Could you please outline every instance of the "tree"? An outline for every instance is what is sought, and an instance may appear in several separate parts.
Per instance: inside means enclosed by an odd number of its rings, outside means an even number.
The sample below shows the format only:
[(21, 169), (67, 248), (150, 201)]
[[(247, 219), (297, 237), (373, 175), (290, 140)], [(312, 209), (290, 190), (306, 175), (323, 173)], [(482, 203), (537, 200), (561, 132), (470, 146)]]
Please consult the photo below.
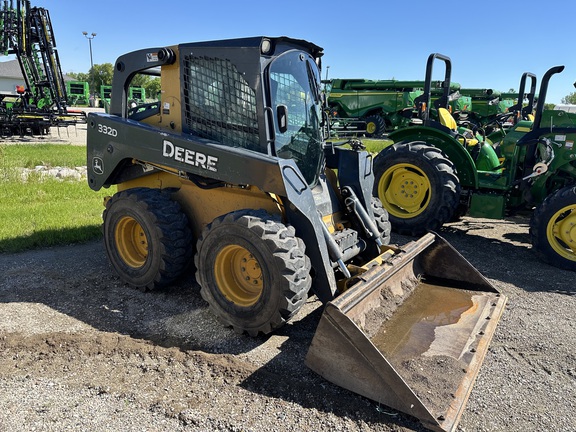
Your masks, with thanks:
[(77, 81), (82, 81), (87, 82), (88, 80), (88, 74), (86, 73), (81, 72), (77, 73), (73, 72), (67, 72), (66, 75), (71, 78)]
[(82, 81), (87, 82), (89, 78), (88, 74), (86, 73), (77, 73), (76, 76), (76, 80), (78, 81)]
[(140, 74), (136, 74), (132, 79), (130, 83), (130, 86), (135, 87), (146, 87), (146, 85), (151, 79), (149, 75)]
[(110, 63), (105, 63), (103, 64), (97, 64), (92, 68), (90, 70), (88, 74), (88, 81), (90, 88), (91, 93), (99, 93), (100, 86), (105, 85), (111, 85), (113, 74), (113, 65)]
[(576, 104), (576, 92), (573, 92), (568, 95), (564, 97), (561, 99), (561, 103), (566, 104)]
[(160, 79), (156, 77), (151, 79), (144, 85), (146, 92), (147, 96), (152, 99), (157, 99), (159, 98), (159, 94), (161, 90), (161, 86)]

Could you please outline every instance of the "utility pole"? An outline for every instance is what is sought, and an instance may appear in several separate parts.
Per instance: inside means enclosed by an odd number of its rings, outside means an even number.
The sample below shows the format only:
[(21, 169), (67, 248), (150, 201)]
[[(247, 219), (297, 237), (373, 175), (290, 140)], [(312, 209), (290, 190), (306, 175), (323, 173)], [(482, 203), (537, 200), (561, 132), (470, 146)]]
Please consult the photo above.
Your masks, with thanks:
[[(91, 35), (88, 35), (88, 32), (84, 31), (81, 33), (87, 38), (89, 42), (90, 57), (91, 67), (92, 72), (94, 66), (93, 62), (92, 45), (92, 40), (96, 35), (96, 33), (92, 32)], [(95, 95), (93, 92), (91, 95), (94, 106), (95, 104)]]

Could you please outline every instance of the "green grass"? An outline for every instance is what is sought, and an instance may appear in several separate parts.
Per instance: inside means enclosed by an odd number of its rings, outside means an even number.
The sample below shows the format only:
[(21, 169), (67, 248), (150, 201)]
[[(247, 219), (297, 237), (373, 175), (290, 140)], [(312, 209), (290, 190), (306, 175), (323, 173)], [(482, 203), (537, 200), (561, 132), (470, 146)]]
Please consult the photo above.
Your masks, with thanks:
[(33, 168), (38, 165), (73, 167), (86, 165), (86, 148), (81, 146), (41, 144), (43, 145), (0, 145), (0, 253), (17, 252), (29, 249), (84, 242), (101, 237), (100, 229), (103, 197), (112, 194), (113, 190), (92, 191), (85, 180), (79, 181), (62, 181), (54, 179), (42, 179), (36, 175), (30, 176), (26, 181), (21, 178), (21, 168)]
[[(363, 138), (363, 137), (359, 139), (365, 146), (367, 151), (373, 154), (377, 154), (378, 153), (385, 148), (393, 144), (393, 141), (386, 138)], [(347, 140), (347, 138), (334, 138), (330, 140), (336, 143), (343, 142)]]
[(393, 144), (393, 141), (383, 138), (385, 139), (373, 139), (364, 138), (362, 141), (366, 147), (367, 151), (368, 151), (375, 154), (378, 153), (385, 148)]
[(43, 165), (73, 167), (86, 165), (86, 148), (82, 146), (62, 145), (50, 144), (26, 145), (0, 145), (0, 168), (5, 167), (18, 167), (33, 168), (38, 165)]

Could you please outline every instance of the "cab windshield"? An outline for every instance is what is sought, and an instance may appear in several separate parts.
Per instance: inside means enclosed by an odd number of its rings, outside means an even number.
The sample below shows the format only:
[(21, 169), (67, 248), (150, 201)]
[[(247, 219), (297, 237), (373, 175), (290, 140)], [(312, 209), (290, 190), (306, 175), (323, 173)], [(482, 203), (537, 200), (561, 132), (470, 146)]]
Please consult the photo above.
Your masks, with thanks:
[(271, 99), (275, 120), (275, 151), (277, 156), (286, 159), (293, 159), (309, 185), (313, 186), (317, 181), (323, 154), (322, 147), (321, 124), (321, 103), (319, 91), (320, 78), (318, 69), (314, 60), (309, 54), (299, 51), (290, 51), (277, 58), (270, 66), (270, 87)]

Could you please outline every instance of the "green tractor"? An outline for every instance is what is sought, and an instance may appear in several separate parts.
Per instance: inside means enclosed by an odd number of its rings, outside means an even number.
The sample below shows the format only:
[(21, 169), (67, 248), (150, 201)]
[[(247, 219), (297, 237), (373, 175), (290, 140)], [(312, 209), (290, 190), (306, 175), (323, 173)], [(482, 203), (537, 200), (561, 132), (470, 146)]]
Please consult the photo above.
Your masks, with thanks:
[[(439, 115), (439, 122), (430, 116), (430, 86), (434, 60), (445, 62), (445, 83), (450, 83), (451, 63), (449, 58), (440, 54), (433, 54), (428, 58), (425, 91), (416, 101), (422, 123), (393, 132), (388, 136), (394, 143), (381, 151), (374, 159), (375, 182), (373, 192), (388, 210), (393, 229), (403, 234), (416, 235), (439, 229), (443, 224), (467, 213), (472, 217), (501, 219), (512, 213), (531, 213), (530, 232), (533, 248), (544, 261), (561, 268), (576, 271), (576, 151), (574, 144), (576, 137), (576, 115), (560, 111), (543, 111), (549, 81), (552, 76), (563, 71), (564, 66), (557, 66), (548, 70), (542, 79), (538, 102), (533, 121), (528, 118), (528, 109), (523, 108), (524, 92), (521, 88), (515, 111), (520, 108), (521, 113), (516, 123), (507, 130), (498, 134), (500, 141), (494, 142), (473, 130), (458, 127), (447, 108), (448, 87), (445, 86), (444, 95), (434, 103)], [(533, 76), (525, 73), (524, 79)]]
[[(459, 125), (481, 131), (493, 144), (501, 141), (509, 129), (521, 119), (533, 121), (534, 104), (537, 98), (536, 89), (537, 84), (536, 75), (526, 71), (521, 77), (519, 90), (518, 94), (514, 93), (502, 93), (489, 89), (463, 89), (462, 93), (472, 98), (472, 108), (467, 112), (459, 113), (455, 118)], [(527, 79), (530, 79), (530, 89), (525, 93)], [(524, 95), (519, 101), (518, 97), (519, 93)]]
[(509, 112), (511, 108), (515, 105), (516, 98), (502, 98), (502, 93), (496, 90), (483, 88), (463, 88), (460, 92), (471, 99), (471, 106), (469, 110), (461, 112), (459, 116), (453, 115), (458, 124), (472, 123), (478, 127), (482, 127), (495, 124), (498, 117)]
[[(375, 80), (357, 79), (334, 79), (330, 81), (323, 81), (327, 85), (328, 103), (328, 109), (331, 120), (331, 130), (339, 134), (352, 133), (363, 134), (368, 137), (373, 137), (381, 135), (385, 132), (408, 126), (412, 120), (416, 98), (423, 94), (424, 81)], [(464, 111), (470, 106), (471, 98), (460, 98), (459, 90), (460, 84), (451, 82), (451, 104), (455, 110)], [(442, 90), (442, 83), (433, 82), (431, 86), (432, 98), (438, 97)]]

